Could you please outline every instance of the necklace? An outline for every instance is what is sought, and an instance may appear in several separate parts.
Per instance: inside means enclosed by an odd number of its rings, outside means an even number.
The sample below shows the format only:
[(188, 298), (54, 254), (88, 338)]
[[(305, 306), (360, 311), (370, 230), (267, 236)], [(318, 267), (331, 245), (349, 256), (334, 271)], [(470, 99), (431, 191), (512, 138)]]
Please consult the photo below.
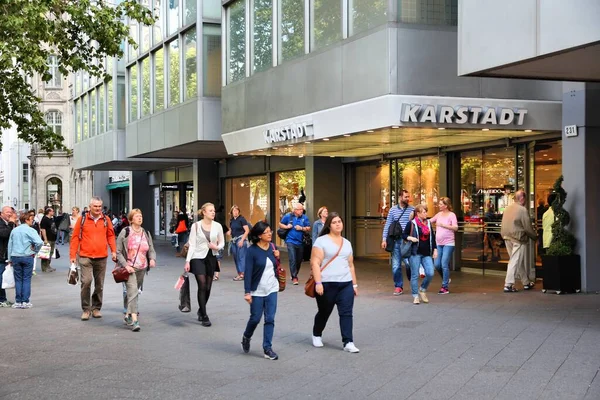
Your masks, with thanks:
[(131, 227), (132, 229), (135, 233), (140, 233), (142, 232), (142, 228), (140, 227), (137, 231), (133, 226)]

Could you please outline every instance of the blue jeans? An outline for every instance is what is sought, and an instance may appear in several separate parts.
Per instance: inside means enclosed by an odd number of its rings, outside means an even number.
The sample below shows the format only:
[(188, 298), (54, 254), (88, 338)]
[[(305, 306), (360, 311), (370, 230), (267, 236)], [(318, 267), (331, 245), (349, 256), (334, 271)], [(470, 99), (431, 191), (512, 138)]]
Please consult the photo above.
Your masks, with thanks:
[(409, 258), (401, 259), (401, 248), (402, 240), (397, 240), (394, 245), (392, 256), (392, 271), (394, 283), (395, 287), (403, 288), (402, 262), (405, 266), (407, 270), (407, 278), (409, 275), (410, 267)]
[(34, 258), (30, 256), (28, 257), (16, 257), (12, 256), (12, 265), (14, 270), (15, 286), (15, 303), (30, 303), (31, 285), (31, 281), (33, 269)]
[(431, 281), (434, 274), (434, 269), (433, 260), (431, 256), (423, 256), (418, 254), (410, 256), (411, 276), (411, 290), (413, 297), (418, 297), (419, 281), (419, 267), (422, 265), (425, 271), (425, 277), (422, 282), (420, 289), (426, 291)]
[(260, 322), (261, 318), (264, 312), (264, 322), (263, 345), (263, 350), (271, 349), (272, 345), (272, 340), (274, 332), (274, 322), (277, 305), (277, 291), (264, 297), (256, 296), (252, 296), (252, 302), (250, 305), (250, 316), (244, 334), (245, 338), (251, 338), (256, 328)]
[(442, 276), (442, 288), (448, 289), (449, 280), (450, 272), (450, 263), (455, 246), (451, 245), (438, 245), (437, 247), (438, 257), (434, 260), (434, 264), (435, 268)]
[(4, 273), (6, 264), (4, 261), (0, 262), (0, 303), (7, 301), (5, 289), (2, 289), (2, 274)]
[(348, 282), (323, 282), (324, 292), (322, 296), (316, 295), (318, 310), (314, 320), (313, 332), (313, 336), (321, 337), (323, 331), (335, 305), (337, 305), (341, 335), (344, 347), (349, 342), (353, 342), (353, 305), (355, 296), (352, 281)]
[(176, 247), (177, 252), (181, 252), (181, 249), (182, 251), (184, 245), (187, 243), (189, 237), (189, 233), (190, 232), (187, 231), (177, 234), (178, 236), (178, 242), (177, 249)]
[(288, 251), (289, 264), (290, 270), (290, 275), (292, 279), (297, 278), (300, 270), (301, 264), (303, 260), (303, 252), (304, 248), (302, 244), (301, 245), (297, 245), (289, 243), (286, 243)]
[(247, 245), (247, 241), (244, 242), (241, 248), (238, 246), (242, 238), (237, 238), (234, 242), (231, 247), (232, 254), (238, 275), (245, 273), (245, 264)]

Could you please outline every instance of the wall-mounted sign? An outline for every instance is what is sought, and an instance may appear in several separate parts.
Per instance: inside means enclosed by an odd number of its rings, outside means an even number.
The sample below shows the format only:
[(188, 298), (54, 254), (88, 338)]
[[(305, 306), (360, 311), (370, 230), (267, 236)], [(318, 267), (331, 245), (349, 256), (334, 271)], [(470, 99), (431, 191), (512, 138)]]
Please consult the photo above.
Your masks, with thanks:
[(460, 106), (454, 107), (442, 105), (412, 104), (403, 103), (401, 113), (401, 122), (423, 123), (452, 124), (494, 125), (523, 125), (525, 116), (528, 113), (528, 109), (519, 108), (515, 109), (511, 108), (470, 106)]
[(313, 136), (314, 133), (312, 123), (308, 122), (304, 122), (302, 123), (294, 123), (280, 127), (269, 129), (264, 132), (264, 139), (266, 144), (270, 144), (280, 142), (282, 142), (294, 139), (298, 139), (304, 137)]
[[(161, 183), (160, 186), (160, 190), (163, 191), (178, 191), (182, 186), (183, 188), (183, 183)], [(185, 190), (189, 191), (193, 190), (193, 183), (185, 183)]]
[(574, 137), (578, 136), (578, 130), (577, 125), (566, 125), (568, 126), (564, 126), (564, 131), (565, 137)]

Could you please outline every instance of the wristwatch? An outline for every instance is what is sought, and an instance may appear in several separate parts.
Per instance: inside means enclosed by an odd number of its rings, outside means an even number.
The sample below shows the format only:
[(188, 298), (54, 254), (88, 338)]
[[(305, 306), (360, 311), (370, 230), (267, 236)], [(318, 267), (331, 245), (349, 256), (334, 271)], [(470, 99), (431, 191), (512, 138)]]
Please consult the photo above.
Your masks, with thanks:
[(358, 288), (358, 284), (354, 284), (353, 287), (354, 288)]

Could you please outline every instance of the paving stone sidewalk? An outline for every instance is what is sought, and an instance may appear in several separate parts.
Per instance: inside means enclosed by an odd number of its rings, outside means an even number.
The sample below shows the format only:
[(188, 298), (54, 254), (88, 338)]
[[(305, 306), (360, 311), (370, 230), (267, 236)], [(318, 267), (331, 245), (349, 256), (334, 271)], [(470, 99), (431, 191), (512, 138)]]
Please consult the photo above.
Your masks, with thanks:
[[(53, 261), (54, 273), (40, 273), (34, 277), (30, 310), (0, 309), (0, 399), (267, 399), (585, 399), (600, 400), (600, 295), (545, 295), (538, 290), (508, 294), (501, 293), (502, 278), (454, 273), (450, 295), (438, 296), (439, 277), (431, 284), (430, 303), (413, 307), (410, 295), (393, 296), (389, 268), (385, 263), (356, 262), (361, 292), (355, 303), (354, 335), (360, 354), (343, 353), (337, 315), (332, 315), (323, 338), (326, 347), (318, 349), (311, 346), (311, 330), (316, 306), (313, 300), (303, 295), (302, 286), (290, 286), (279, 297), (273, 348), (281, 357), (277, 362), (262, 359), (262, 323), (255, 333), (250, 354), (243, 354), (239, 343), (250, 311), (243, 299), (243, 283), (231, 281), (235, 273), (231, 259), (226, 257), (220, 281), (215, 282), (207, 310), (214, 326), (203, 328), (192, 313), (178, 312), (178, 292), (172, 288), (184, 265), (167, 243), (158, 241), (159, 265), (147, 276), (140, 302), (141, 333), (133, 333), (122, 323), (122, 288), (107, 274), (104, 296), (103, 318), (82, 322), (78, 287), (67, 286), (68, 247), (59, 245), (63, 258)], [(196, 307), (196, 286), (192, 281), (192, 304)], [(300, 278), (305, 280), (309, 269), (304, 263)], [(14, 301), (14, 291), (9, 291), (9, 298)]]

